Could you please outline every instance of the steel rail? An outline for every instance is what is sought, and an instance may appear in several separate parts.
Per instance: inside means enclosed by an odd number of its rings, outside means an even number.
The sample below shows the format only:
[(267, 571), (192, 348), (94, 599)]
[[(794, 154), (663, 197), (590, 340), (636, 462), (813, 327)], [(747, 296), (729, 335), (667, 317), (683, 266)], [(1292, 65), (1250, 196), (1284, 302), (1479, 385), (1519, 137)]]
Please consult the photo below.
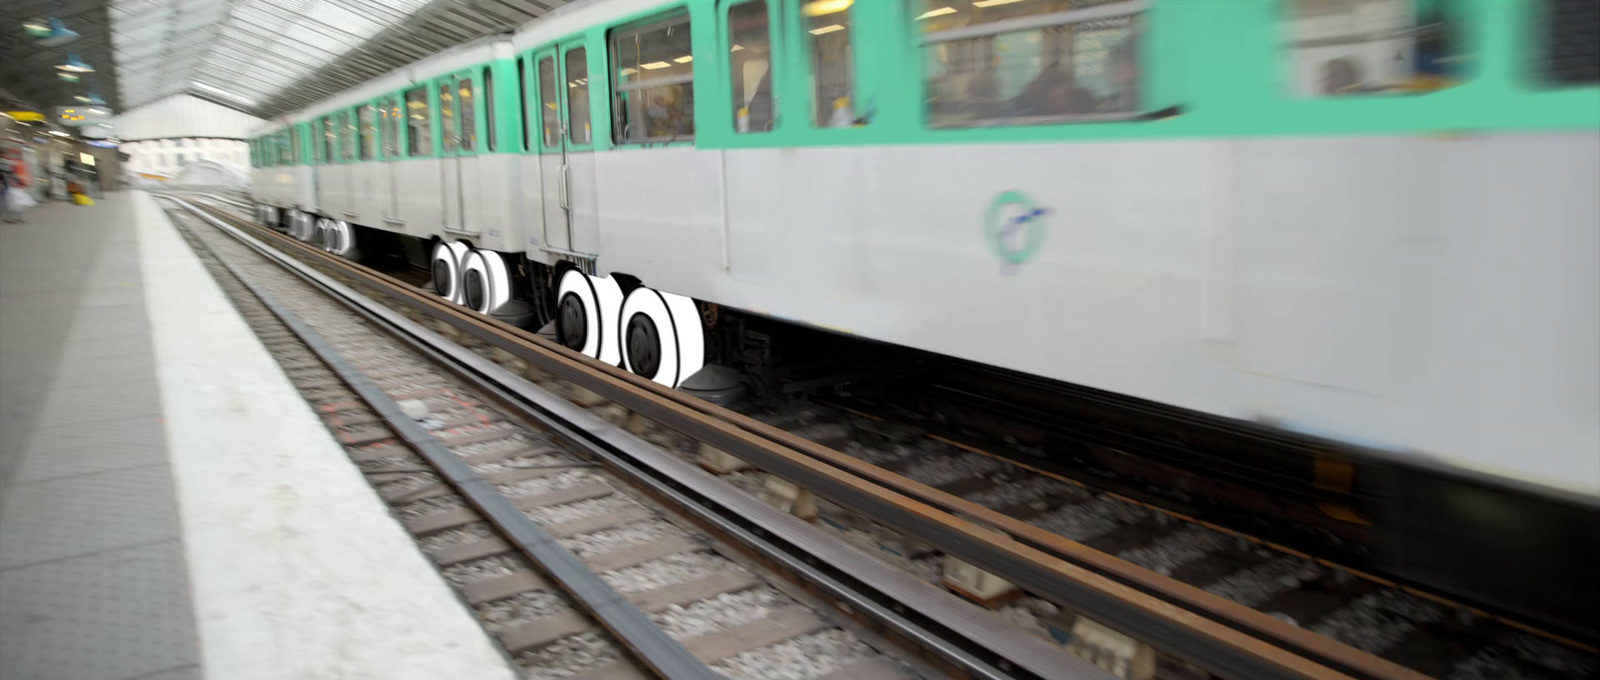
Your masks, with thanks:
[(645, 379), (549, 342), (527, 331), (440, 300), (380, 272), (374, 272), (273, 231), (254, 226), (292, 249), (359, 274), (385, 295), (644, 416), (817, 493), (845, 507), (920, 538), (943, 551), (1012, 582), (1020, 587), (1164, 649), (1221, 676), (1248, 678), (1367, 678), (1389, 680), (1421, 680), (1427, 676), (1113, 557), (989, 509)]

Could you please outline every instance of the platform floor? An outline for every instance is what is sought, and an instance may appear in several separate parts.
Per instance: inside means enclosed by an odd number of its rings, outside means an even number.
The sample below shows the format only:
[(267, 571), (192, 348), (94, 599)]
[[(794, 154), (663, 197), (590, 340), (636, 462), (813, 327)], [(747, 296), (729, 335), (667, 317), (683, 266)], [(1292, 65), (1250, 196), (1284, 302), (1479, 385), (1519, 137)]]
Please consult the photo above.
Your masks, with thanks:
[(27, 223), (0, 225), (0, 680), (164, 680), (186, 678), (513, 678), (509, 665), (383, 506), (146, 193), (109, 192), (92, 208), (52, 202), (29, 211)]

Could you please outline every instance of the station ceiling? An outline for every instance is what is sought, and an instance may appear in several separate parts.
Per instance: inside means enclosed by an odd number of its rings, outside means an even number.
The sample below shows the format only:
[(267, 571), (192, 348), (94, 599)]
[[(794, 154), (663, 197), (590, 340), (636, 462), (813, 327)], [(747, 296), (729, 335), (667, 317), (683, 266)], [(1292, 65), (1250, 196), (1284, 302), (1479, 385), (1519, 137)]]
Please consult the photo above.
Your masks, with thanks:
[[(266, 119), (291, 111), (446, 48), (484, 36), (509, 31), (565, 3), (560, 0), (2, 0), (0, 8), (0, 87), (14, 98), (46, 108), (74, 103), (75, 96), (96, 92), (115, 110), (124, 112), (183, 92)], [(55, 17), (81, 37), (59, 47), (43, 47), (21, 27), (25, 21)], [(61, 81), (54, 66), (65, 62), (70, 52), (97, 69), (76, 83)]]

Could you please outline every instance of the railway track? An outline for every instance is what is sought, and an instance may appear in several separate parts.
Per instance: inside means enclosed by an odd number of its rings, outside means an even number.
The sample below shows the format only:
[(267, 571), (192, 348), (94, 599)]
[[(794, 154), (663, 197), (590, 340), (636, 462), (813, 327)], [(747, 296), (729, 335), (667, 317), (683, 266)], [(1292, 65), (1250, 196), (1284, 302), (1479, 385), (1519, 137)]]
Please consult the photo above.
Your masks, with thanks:
[[(516, 417), (477, 387), (389, 334), (375, 319), (361, 317), (233, 237), (176, 210), (172, 217), (244, 315), (386, 502), (510, 655), (535, 677), (814, 677), (838, 680), (935, 676), (937, 672), (851, 618), (828, 612), (838, 603), (869, 620), (876, 605), (837, 597), (844, 590), (819, 573), (804, 575), (806, 561), (837, 560), (841, 546), (808, 552), (787, 566), (769, 546), (756, 562), (727, 547), (738, 531), (705, 531), (604, 467), (568, 427)], [(943, 665), (972, 677), (1112, 677), (1056, 648), (1026, 640), (1003, 641), (991, 654), (1021, 672), (1005, 672), (900, 615), (883, 610), (884, 627)], [(879, 569), (905, 597), (900, 608), (960, 617), (968, 607), (889, 568)], [(773, 511), (788, 542), (819, 542), (815, 530)], [(611, 428), (610, 437), (626, 436), (604, 420), (584, 424), (589, 435)], [(987, 612), (965, 611), (981, 639)], [(870, 582), (871, 567), (856, 572)]]
[[(1041, 638), (1062, 641), (1093, 657), (1114, 646), (1123, 677), (1362, 677), (1374, 678), (1581, 677), (1595, 673), (1594, 650), (1558, 644), (1508, 622), (1348, 572), (1292, 551), (1285, 551), (940, 440), (914, 427), (823, 406), (735, 415), (541, 342), (528, 333), (470, 314), (380, 275), (371, 277), (275, 232), (258, 228), (253, 232), (300, 258), (364, 286), (408, 314), (441, 324), (474, 350), (530, 375), (548, 377), (541, 384), (595, 410), (613, 409), (613, 416), (687, 461), (709, 446), (761, 471), (734, 472), (726, 478), (753, 494), (769, 495), (777, 478), (818, 493), (819, 528), (877, 553), (885, 562), (930, 584), (945, 581), (946, 561), (999, 576), (1021, 588), (1002, 613)], [(1126, 640), (1156, 651), (1154, 668), (1132, 669)]]

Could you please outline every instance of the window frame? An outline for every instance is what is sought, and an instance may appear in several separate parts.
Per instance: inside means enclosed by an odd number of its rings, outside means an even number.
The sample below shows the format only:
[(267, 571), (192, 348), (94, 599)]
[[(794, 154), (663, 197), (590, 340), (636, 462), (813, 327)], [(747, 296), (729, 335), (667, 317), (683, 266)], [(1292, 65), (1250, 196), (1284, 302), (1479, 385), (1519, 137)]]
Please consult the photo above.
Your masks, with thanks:
[(482, 66), (479, 72), (480, 96), (479, 107), (483, 114), (483, 130), (481, 150), (488, 153), (494, 153), (499, 151), (499, 136), (497, 132), (498, 117), (496, 113), (495, 81), (492, 63)]
[[(561, 84), (565, 82), (562, 72), (557, 45), (550, 45), (532, 51), (534, 66), (530, 75), (533, 79), (535, 107), (539, 112), (536, 142), (534, 146), (538, 154), (562, 153), (566, 148), (566, 97), (562, 96)], [(550, 88), (556, 113), (554, 121), (556, 128), (555, 143), (549, 143), (546, 138), (544, 113), (546, 88), (539, 78), (538, 64), (548, 59), (551, 66), (551, 79)]]
[[(459, 135), (459, 119), (457, 115), (455, 96), (456, 83), (453, 75), (446, 74), (430, 81), (431, 94), (438, 108), (438, 124), (435, 128), (439, 135), (435, 144), (436, 157), (445, 158), (457, 157), (459, 150), (458, 138), (451, 135)], [(446, 95), (448, 95), (448, 117), (446, 106)]]
[(595, 109), (594, 105), (593, 68), (594, 54), (588, 42), (580, 39), (572, 42), (557, 42), (559, 56), (556, 60), (557, 87), (569, 81), (568, 64), (571, 53), (577, 50), (584, 50), (583, 61), (585, 68), (584, 98), (587, 99), (588, 141), (584, 143), (578, 143), (573, 140), (572, 104), (574, 99), (569, 91), (563, 90), (563, 96), (557, 97), (564, 101), (565, 105), (560, 107), (562, 127), (566, 132), (562, 137), (562, 144), (567, 152), (592, 151), (596, 149), (596, 137), (594, 133)]
[[(400, 101), (404, 118), (401, 152), (403, 158), (422, 158), (435, 156), (435, 122), (434, 107), (430, 94), (432, 87), (427, 82), (399, 90)], [(424, 123), (420, 126), (413, 125), (411, 114), (411, 95), (421, 90), (421, 100), (426, 111)], [(425, 150), (412, 147), (412, 130), (417, 127), (425, 127), (430, 131)]]
[[(780, 105), (782, 88), (787, 69), (787, 54), (784, 49), (785, 42), (782, 27), (785, 23), (780, 13), (784, 11), (782, 0), (728, 0), (719, 4), (717, 16), (717, 41), (718, 57), (728, 64), (733, 44), (731, 13), (737, 6), (761, 3), (766, 6), (769, 59), (771, 78), (770, 93), (773, 123), (769, 129), (744, 133), (738, 131), (737, 110), (731, 111), (728, 118), (719, 122), (727, 123), (726, 128), (736, 139), (752, 133), (759, 135), (782, 131), (785, 127)], [(734, 90), (732, 79), (734, 75), (730, 67), (722, 74), (717, 88), (724, 96), (725, 101), (731, 104)]]
[[(607, 86), (605, 107), (610, 144), (613, 148), (625, 146), (637, 147), (686, 143), (693, 145), (700, 130), (697, 112), (700, 93), (696, 93), (697, 77), (702, 71), (691, 64), (704, 56), (695, 54), (693, 12), (685, 5), (680, 4), (659, 9), (644, 17), (612, 26), (606, 29), (603, 40)], [(686, 85), (697, 103), (689, 108), (690, 122), (695, 131), (687, 135), (667, 137), (646, 137), (638, 140), (622, 139), (618, 127), (618, 97), (620, 93), (674, 85)], [(689, 75), (676, 78), (629, 83), (625, 89), (620, 88), (617, 80), (619, 68), (618, 39), (681, 25), (689, 30), (691, 69)], [(592, 104), (593, 70), (591, 65), (588, 76), (588, 89), (591, 95), (590, 124), (591, 128), (590, 143), (594, 141), (593, 129), (594, 111)], [(566, 82), (564, 49), (560, 82)]]
[(517, 84), (518, 106), (520, 113), (520, 153), (525, 153), (529, 151), (531, 130), (529, 126), (529, 98), (533, 93), (528, 82), (529, 74), (528, 64), (532, 56), (530, 52), (516, 56), (517, 72)]
[[(355, 107), (356, 117), (356, 162), (365, 162), (378, 160), (378, 151), (381, 141), (378, 137), (380, 133), (378, 126), (378, 108), (375, 104), (376, 100), (370, 100)], [(372, 127), (372, 132), (369, 136), (366, 132), (367, 125), (361, 121), (361, 114), (363, 110), (369, 112), (369, 117)]]
[[(918, 78), (916, 116), (922, 130), (937, 133), (966, 130), (1046, 129), (1075, 126), (1136, 121), (1147, 119), (1154, 108), (1151, 104), (1150, 47), (1147, 37), (1154, 0), (1123, 0), (1102, 4), (1037, 15), (1029, 15), (931, 33), (922, 33), (913, 23), (909, 31)], [(1141, 71), (1137, 87), (1137, 102), (1133, 111), (1047, 116), (1048, 120), (1010, 124), (936, 125), (927, 112), (927, 84), (929, 77), (924, 49), (939, 44), (986, 37), (992, 38), (1012, 33), (1112, 19), (1130, 17), (1135, 26), (1134, 34), (1140, 37), (1138, 63)], [(913, 11), (918, 0), (903, 0)]]
[[(455, 72), (449, 76), (455, 101), (455, 112), (457, 120), (457, 128), (460, 133), (456, 139), (456, 157), (471, 157), (483, 152), (483, 104), (482, 89), (473, 73), (473, 69), (469, 68)], [(472, 121), (465, 119), (466, 101), (461, 92), (463, 85), (469, 90), (472, 104)], [(472, 145), (469, 149), (464, 143), (470, 138), (466, 135), (470, 126)]]

